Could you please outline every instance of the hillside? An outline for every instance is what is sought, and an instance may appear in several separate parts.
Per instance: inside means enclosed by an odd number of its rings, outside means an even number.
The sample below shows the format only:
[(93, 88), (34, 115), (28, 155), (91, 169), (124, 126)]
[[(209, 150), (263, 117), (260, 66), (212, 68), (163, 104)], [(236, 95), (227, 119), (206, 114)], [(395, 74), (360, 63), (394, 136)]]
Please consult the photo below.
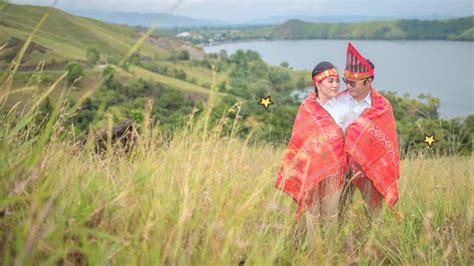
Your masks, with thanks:
[(416, 19), (410, 20), (382, 21), (375, 22), (349, 23), (313, 23), (296, 20), (290, 20), (272, 29), (270, 33), (270, 37), (289, 39), (322, 39), (326, 38), (337, 39), (344, 39), (348, 38), (355, 39), (409, 39), (413, 40), (417, 39), (434, 39), (457, 40), (474, 40), (472, 33), (474, 26), (474, 16), (462, 18), (446, 20), (432, 21), (421, 21)]
[[(22, 63), (22, 68), (35, 67), (40, 60), (46, 59), (47, 67), (60, 68), (63, 62), (70, 60), (85, 61), (87, 48), (95, 48), (100, 52), (104, 59), (112, 57), (122, 58), (143, 34), (132, 28), (107, 23), (92, 19), (72, 15), (54, 8), (33, 41)], [(8, 43), (5, 51), (0, 57), (0, 70), (13, 59), (23, 42), (32, 31), (48, 8), (37, 6), (7, 4), (0, 12), (0, 44)], [(145, 57), (163, 59), (171, 55), (174, 50), (188, 50), (191, 56), (198, 58), (204, 55), (203, 49), (172, 39), (155, 37), (151, 38), (140, 47), (140, 54)]]
[(407, 19), (380, 21), (341, 23), (316, 23), (295, 19), (289, 20), (281, 24), (273, 26), (259, 26), (237, 29), (233, 28), (207, 29), (193, 30), (198, 35), (205, 36), (205, 40), (190, 40), (194, 43), (199, 43), (208, 44), (210, 39), (214, 42), (228, 42), (259, 39), (271, 40), (292, 39), (362, 39), (385, 40), (453, 40), (474, 41), (474, 16), (460, 18), (441, 20), (429, 20)]
[[(47, 19), (38, 32), (27, 50), (13, 84), (13, 89), (19, 91), (11, 95), (8, 102), (10, 106), (23, 99), (28, 99), (31, 92), (28, 82), (33, 72), (41, 61), (45, 61), (40, 87), (43, 91), (59, 76), (68, 62), (77, 61), (85, 68), (85, 77), (83, 82), (76, 84), (77, 90), (72, 92), (70, 96), (75, 99), (92, 88), (97, 88), (102, 80), (102, 71), (107, 64), (117, 64), (145, 33), (136, 29), (72, 15), (60, 10), (52, 9)], [(205, 73), (204, 77), (193, 83), (171, 76), (166, 76), (148, 71), (137, 66), (135, 73), (129, 73), (119, 68), (114, 78), (124, 84), (132, 78), (140, 78), (162, 83), (172, 88), (179, 90), (195, 99), (203, 99), (209, 95), (209, 89), (201, 86), (211, 81), (212, 73), (204, 68), (196, 67), (192, 69), (186, 68), (186, 64), (180, 64), (174, 58), (186, 51), (190, 60), (203, 58), (205, 54), (201, 48), (170, 38), (154, 35), (148, 37), (145, 43), (138, 49), (137, 54), (134, 58), (135, 64), (142, 62), (160, 62), (171, 65), (175, 71), (185, 69), (190, 78)], [(0, 73), (7, 68), (18, 52), (43, 15), (48, 11), (48, 7), (7, 4), (0, 11), (0, 45), (7, 44), (0, 55)], [(101, 54), (97, 65), (92, 64), (86, 60), (87, 49), (95, 48)], [(60, 93), (59, 88), (50, 95), (54, 103)]]
[(433, 39), (456, 40), (474, 40), (473, 29), (474, 31), (474, 16), (456, 19), (444, 20), (424, 21), (415, 19), (411, 20), (382, 21), (374, 22), (348, 23), (313, 23), (296, 20), (291, 20), (275, 27), (269, 32), (270, 37), (288, 39), (358, 39), (407, 39), (414, 40)]

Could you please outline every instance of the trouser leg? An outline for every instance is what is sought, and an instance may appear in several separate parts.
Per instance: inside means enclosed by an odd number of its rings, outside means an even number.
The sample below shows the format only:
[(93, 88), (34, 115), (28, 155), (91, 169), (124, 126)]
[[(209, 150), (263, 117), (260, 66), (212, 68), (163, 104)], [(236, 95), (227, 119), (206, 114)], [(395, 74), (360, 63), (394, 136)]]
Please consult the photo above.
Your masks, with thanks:
[(340, 209), (340, 217), (344, 216), (349, 208), (349, 207), (352, 202), (353, 195), (356, 189), (356, 187), (352, 181), (356, 179), (358, 184), (362, 184), (360, 191), (366, 207), (366, 213), (368, 217), (372, 219), (376, 219), (380, 217), (382, 213), (382, 205), (383, 197), (381, 193), (374, 187), (372, 181), (363, 174), (360, 169), (356, 164), (349, 172), (346, 177), (346, 183), (343, 191), (341, 196)]
[(314, 190), (315, 192), (313, 196), (314, 202), (312, 206), (308, 208), (308, 219), (307, 219), (311, 227), (315, 222), (316, 220), (320, 219), (323, 226), (331, 225), (336, 223), (338, 219), (339, 207), (340, 198), (342, 193), (342, 183), (340, 177), (340, 173), (336, 175), (327, 177), (324, 181), (320, 182)]
[(327, 227), (333, 225), (337, 222), (338, 218), (339, 208), (339, 204), (342, 192), (342, 189), (338, 189), (340, 190), (335, 191), (321, 199), (320, 204), (321, 219), (323, 226)]
[(353, 171), (349, 171), (349, 173), (347, 173), (345, 183), (342, 189), (339, 204), (339, 216), (340, 218), (344, 217), (352, 202), (353, 195), (356, 189), (355, 185), (353, 184), (351, 179), (353, 175)]
[(374, 187), (372, 181), (366, 177), (364, 177), (363, 184), (361, 191), (362, 197), (365, 203), (367, 215), (372, 219), (378, 219), (381, 217), (382, 211), (382, 205), (383, 197), (381, 193)]
[[(314, 196), (313, 203), (307, 210), (306, 213), (306, 218), (307, 234), (309, 238), (310, 241), (313, 242), (316, 240), (316, 236), (318, 233), (319, 226), (320, 212), (320, 203), (318, 193), (314, 193), (313, 198)], [(317, 192), (317, 187), (316, 190)]]

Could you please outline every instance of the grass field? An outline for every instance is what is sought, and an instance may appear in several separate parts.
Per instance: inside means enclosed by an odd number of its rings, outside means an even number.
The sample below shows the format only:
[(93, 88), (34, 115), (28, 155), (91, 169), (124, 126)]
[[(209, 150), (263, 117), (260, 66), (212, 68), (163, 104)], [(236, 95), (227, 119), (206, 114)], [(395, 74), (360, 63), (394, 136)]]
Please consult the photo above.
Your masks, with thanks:
[(294, 217), (295, 204), (289, 197), (274, 188), (274, 181), (285, 147), (274, 148), (265, 144), (254, 144), (229, 136), (219, 136), (220, 127), (205, 131), (204, 120), (190, 123), (187, 130), (178, 131), (171, 140), (164, 140), (158, 128), (143, 126), (138, 143), (131, 155), (115, 150), (98, 156), (91, 145), (77, 146), (71, 130), (60, 126), (62, 116), (53, 114), (59, 120), (36, 132), (34, 126), (5, 114), (1, 116), (0, 143), (0, 174), (2, 182), (0, 189), (0, 260), (3, 265), (42, 264), (62, 264), (217, 265), (235, 265), (245, 261), (247, 265), (392, 264), (418, 265), (422, 264), (435, 265), (445, 264), (468, 265), (472, 262), (472, 214), (473, 158), (459, 157), (441, 157), (427, 153), (401, 162), (400, 199), (395, 208), (405, 216), (400, 221), (386, 208), (384, 214), (384, 225), (370, 225), (364, 214), (362, 201), (358, 195), (346, 216), (335, 229), (319, 235), (315, 241), (309, 242), (305, 236), (303, 223), (295, 224)]
[(162, 83), (185, 92), (197, 93), (199, 94), (208, 95), (210, 94), (210, 90), (190, 83), (188, 82), (173, 78), (156, 73), (133, 65), (130, 69), (132, 73), (147, 80), (151, 80), (153, 81)]

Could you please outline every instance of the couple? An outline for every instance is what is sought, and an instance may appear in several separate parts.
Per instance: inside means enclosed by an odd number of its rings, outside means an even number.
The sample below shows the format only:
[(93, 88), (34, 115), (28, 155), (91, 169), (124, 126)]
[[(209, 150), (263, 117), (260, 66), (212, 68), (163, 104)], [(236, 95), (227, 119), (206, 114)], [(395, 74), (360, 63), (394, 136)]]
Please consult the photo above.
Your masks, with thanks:
[(336, 224), (340, 208), (350, 202), (356, 187), (360, 190), (370, 217), (375, 218), (381, 215), (383, 199), (392, 207), (398, 199), (397, 181), (399, 176), (399, 156), (394, 117), (390, 102), (371, 86), (374, 79), (374, 65), (366, 59), (349, 43), (347, 48), (346, 63), (343, 80), (348, 88), (338, 94), (339, 84), (339, 75), (337, 70), (330, 62), (321, 62), (314, 68), (312, 75), (315, 91), (310, 93), (300, 106), (295, 120), (291, 138), (281, 167), (278, 173), (275, 185), (293, 198), (298, 205), (296, 216), (297, 221), (305, 211), (308, 228), (313, 231), (318, 224), (327, 225)]

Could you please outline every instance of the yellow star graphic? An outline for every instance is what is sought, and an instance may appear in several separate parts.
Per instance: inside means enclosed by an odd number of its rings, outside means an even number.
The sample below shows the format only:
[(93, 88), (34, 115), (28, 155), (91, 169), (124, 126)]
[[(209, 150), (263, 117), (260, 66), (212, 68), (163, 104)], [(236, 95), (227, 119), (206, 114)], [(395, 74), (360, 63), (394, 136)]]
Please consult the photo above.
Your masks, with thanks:
[(427, 143), (430, 148), (435, 141), (436, 143), (436, 140), (433, 135), (430, 136), (426, 135), (425, 138), (424, 142), (426, 142)]
[(271, 96), (269, 96), (265, 98), (261, 97), (259, 104), (260, 105), (265, 106), (263, 107), (267, 110), (269, 106), (270, 105), (274, 103), (271, 100)]

